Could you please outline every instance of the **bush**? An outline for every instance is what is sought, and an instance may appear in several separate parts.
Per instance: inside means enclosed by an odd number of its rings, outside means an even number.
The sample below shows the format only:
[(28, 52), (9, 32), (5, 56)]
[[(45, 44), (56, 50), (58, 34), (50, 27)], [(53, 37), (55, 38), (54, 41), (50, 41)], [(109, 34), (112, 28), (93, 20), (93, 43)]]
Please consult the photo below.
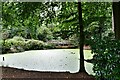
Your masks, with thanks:
[(55, 45), (54, 45), (50, 43), (44, 43), (43, 41), (31, 39), (25, 40), (25, 39), (21, 37), (16, 36), (11, 39), (6, 39), (5, 42), (5, 44), (3, 40), (0, 40), (0, 46), (1, 44), (0, 49), (2, 49), (2, 52), (3, 54), (11, 52), (13, 53), (16, 52), (22, 52), (26, 50), (36, 50), (47, 49), (51, 49), (55, 48)]
[(3, 54), (10, 52), (20, 52), (24, 51), (25, 41), (22, 37), (19, 37), (17, 36), (11, 39), (6, 39), (5, 42), (2, 40), (0, 40), (1, 49)]
[(70, 38), (69, 36), (69, 40), (74, 46), (78, 46), (79, 42), (78, 37), (75, 33), (74, 36), (73, 34)]
[(3, 46), (4, 41), (2, 40), (0, 40), (0, 46)]
[(25, 41), (25, 39), (23, 37), (15, 36), (12, 38), (17, 41)]
[(25, 45), (25, 41), (23, 41), (16, 39), (12, 38), (14, 39), (9, 39), (5, 40), (4, 46), (2, 47), (6, 50), (10, 50), (7, 52), (20, 52), (24, 51)]
[(42, 41), (31, 39), (27, 41), (26, 42), (26, 47), (25, 45), (26, 48), (24, 49), (29, 50), (36, 50), (43, 49), (44, 42)]
[(49, 43), (45, 43), (44, 45), (44, 49), (54, 49), (55, 48), (55, 44)]
[(0, 40), (0, 54), (2, 54), (3, 50), (2, 46), (3, 46), (4, 41), (2, 40)]
[(97, 39), (92, 40), (91, 45), (92, 53), (94, 53), (94, 55), (93, 59), (95, 59), (94, 62), (94, 67), (93, 69), (96, 74), (96, 78), (99, 80), (99, 79), (102, 80), (106, 79), (107, 80), (119, 80), (120, 78), (119, 74), (120, 76), (120, 41), (113, 39), (111, 39), (107, 37), (106, 37), (101, 40), (96, 38)]
[(38, 31), (37, 35), (38, 39), (46, 42), (47, 41), (53, 39), (53, 35), (50, 29), (45, 26), (41, 26), (43, 27), (38, 28), (37, 33)]

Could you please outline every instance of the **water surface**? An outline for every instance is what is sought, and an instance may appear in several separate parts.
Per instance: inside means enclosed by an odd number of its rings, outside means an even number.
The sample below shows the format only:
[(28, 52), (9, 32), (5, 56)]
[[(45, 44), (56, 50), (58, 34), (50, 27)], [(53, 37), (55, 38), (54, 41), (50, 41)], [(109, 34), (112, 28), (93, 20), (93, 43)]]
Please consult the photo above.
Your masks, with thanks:
[[(27, 51), (19, 53), (10, 54), (0, 55), (0, 66), (4, 66), (17, 68), (20, 69), (36, 71), (51, 72), (64, 72), (77, 73), (79, 71), (80, 67), (80, 64), (79, 61), (80, 63), (79, 59), (80, 61), (79, 49), (54, 49), (50, 50), (35, 50)], [(94, 74), (92, 69), (93, 67), (94, 66), (90, 63), (85, 62), (85, 67), (86, 71), (90, 74)], [(85, 55), (85, 59), (91, 59), (92, 57), (91, 53), (90, 55), (90, 50), (86, 50), (84, 51)], [(4, 56), (4, 60), (3, 62), (3, 58)]]

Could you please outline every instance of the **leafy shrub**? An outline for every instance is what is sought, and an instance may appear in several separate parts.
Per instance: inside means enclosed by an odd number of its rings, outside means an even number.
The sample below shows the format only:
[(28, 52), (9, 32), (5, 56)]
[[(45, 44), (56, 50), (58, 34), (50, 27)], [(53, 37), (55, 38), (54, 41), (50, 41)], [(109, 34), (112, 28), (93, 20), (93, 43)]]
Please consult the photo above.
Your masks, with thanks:
[(42, 41), (31, 39), (27, 41), (26, 42), (26, 47), (25, 45), (26, 49), (27, 50), (32, 50), (43, 49), (44, 42)]
[(69, 36), (69, 40), (71, 41), (71, 44), (72, 42), (74, 46), (75, 46), (79, 44), (78, 36), (75, 34), (70, 37)]
[(13, 37), (12, 39), (1, 40), (0, 42), (1, 48), (3, 55), (4, 53), (13, 52), (20, 52), (24, 51), (25, 41), (25, 40), (21, 37), (15, 36), (17, 37)]
[(101, 39), (97, 38), (93, 40), (92, 40), (91, 44), (92, 43), (91, 45), (92, 53), (94, 53), (94, 55), (93, 59), (95, 59), (94, 62), (94, 67), (93, 69), (96, 74), (96, 78), (99, 80), (99, 79), (102, 80), (106, 79), (107, 80), (119, 80), (120, 78), (120, 41), (113, 39), (111, 39), (107, 37), (104, 38), (100, 40)]
[(23, 37), (15, 36), (12, 38), (17, 41), (25, 41), (25, 39)]
[(0, 40), (0, 46), (3, 46), (4, 41), (2, 40)]
[(47, 41), (53, 39), (53, 35), (50, 29), (45, 26), (41, 26), (43, 27), (38, 28), (37, 33), (38, 31), (37, 35), (38, 39), (43, 41)]
[(3, 48), (2, 48), (4, 41), (2, 40), (0, 40), (0, 54), (2, 54)]
[(24, 38), (17, 36), (16, 36), (11, 39), (6, 39), (4, 44), (4, 40), (0, 40), (0, 46), (1, 44), (0, 49), (1, 49), (3, 54), (11, 52), (13, 53), (14, 52), (22, 52), (26, 50), (36, 50), (47, 49), (51, 49), (56, 47), (52, 44), (48, 43), (44, 43), (43, 41), (31, 39), (25, 40)]
[[(5, 50), (8, 49), (6, 50), (10, 50), (10, 52), (18, 52), (24, 51), (25, 45), (25, 41), (21, 41), (17, 39), (16, 39), (12, 38), (14, 39), (9, 39), (5, 40), (5, 43), (3, 48), (5, 48)], [(13, 50), (14, 50), (15, 51), (13, 51)]]
[(54, 49), (55, 48), (55, 44), (49, 43), (45, 43), (44, 45), (44, 49)]
[(3, 29), (1, 33), (2, 40), (3, 39), (7, 39), (10, 35), (10, 31), (6, 29)]

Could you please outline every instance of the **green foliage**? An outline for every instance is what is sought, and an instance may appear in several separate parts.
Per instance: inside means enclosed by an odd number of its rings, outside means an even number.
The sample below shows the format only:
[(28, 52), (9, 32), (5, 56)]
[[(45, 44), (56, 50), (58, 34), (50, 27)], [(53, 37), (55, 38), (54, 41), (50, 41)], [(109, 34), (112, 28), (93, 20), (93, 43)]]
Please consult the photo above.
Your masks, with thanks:
[(94, 53), (94, 58), (93, 56), (94, 60), (94, 67), (93, 69), (96, 74), (96, 78), (99, 80), (105, 78), (103, 79), (112, 80), (119, 80), (120, 78), (120, 59), (119, 61), (120, 57), (120, 41), (113, 39), (112, 39), (108, 37), (105, 37), (102, 39), (97, 38), (91, 41), (91, 45), (92, 53)]
[[(112, 7), (111, 3), (98, 2), (96, 3), (92, 2), (92, 3), (83, 2), (82, 5), (82, 13), (83, 23), (85, 35), (86, 40), (87, 39), (89, 39), (95, 35), (93, 34), (99, 34), (105, 36), (102, 34), (106, 34), (106, 30), (107, 32), (108, 30), (112, 28), (111, 27), (112, 23), (111, 25), (112, 19), (111, 21), (112, 15), (111, 17), (112, 13)], [(58, 16), (58, 20), (57, 20), (59, 23), (58, 27), (60, 27), (60, 31), (59, 36), (61, 36), (63, 39), (71, 37), (73, 34), (80, 34), (80, 28), (78, 24), (78, 4), (74, 2), (64, 2), (66, 3), (61, 3), (61, 7), (60, 14)], [(80, 35), (76, 35), (78, 36)]]
[[(59, 4), (58, 2), (37, 2), (39, 3), (33, 2), (3, 2), (2, 5), (2, 17), (3, 25), (2, 29), (5, 29), (10, 30), (11, 34), (10, 33), (10, 38), (12, 38), (14, 36), (21, 36), (28, 39), (34, 38), (32, 39), (38, 39), (36, 34), (37, 32), (36, 30), (44, 24), (45, 25), (49, 25), (47, 24), (53, 23), (53, 19), (54, 19), (56, 15), (56, 11), (58, 11), (54, 9), (57, 8), (58, 8)], [(51, 36), (48, 37), (51, 38)]]
[[(78, 4), (74, 2), (66, 2), (62, 3), (58, 2), (37, 2), (39, 3), (33, 2), (3, 2), (2, 7), (2, 17), (3, 25), (2, 30), (4, 29), (9, 30), (10, 36), (9, 34), (9, 38), (11, 38), (14, 36), (21, 36), (27, 39), (37, 39), (45, 41), (49, 40), (53, 38), (56, 39), (57, 37), (61, 37), (63, 39), (68, 39), (73, 35), (79, 34), (80, 30), (79, 32), (80, 27), (78, 25)], [(102, 30), (103, 34), (108, 31), (111, 27), (111, 18), (112, 10), (111, 3), (106, 3), (102, 2), (98, 3), (91, 3), (83, 2), (82, 5), (82, 14), (84, 26), (85, 35), (87, 36), (86, 39), (92, 37), (95, 32), (100, 33), (98, 32), (97, 32), (101, 26), (102, 25)], [(41, 25), (46, 25), (48, 29), (41, 29), (44, 27)], [(50, 24), (54, 24), (54, 28), (53, 26), (52, 29), (48, 25)], [(104, 25), (103, 25), (100, 23), (104, 23)], [(102, 34), (101, 31), (100, 34)], [(88, 33), (90, 34), (87, 34)]]
[(85, 28), (84, 27), (85, 37), (86, 39), (90, 39), (91, 38), (95, 36), (93, 35), (103, 36), (107, 34), (106, 32), (110, 30), (111, 30), (112, 26), (111, 22), (112, 23), (111, 17), (112, 19), (112, 4), (108, 2), (109, 3), (101, 2), (95, 2), (97, 3), (91, 2), (93, 3), (82, 3), (83, 15), (84, 26)]
[(25, 39), (23, 37), (15, 36), (12, 38), (17, 41), (23, 41), (24, 43)]
[(55, 49), (55, 44), (49, 43), (45, 43), (44, 45), (44, 49)]
[(60, 36), (64, 39), (68, 39), (71, 35), (76, 34), (79, 32), (77, 25), (78, 27), (78, 8), (77, 10), (78, 6), (77, 8), (77, 3), (71, 2), (64, 2), (66, 3), (62, 3), (61, 6), (62, 6), (60, 12), (59, 16), (58, 14), (58, 19), (59, 25), (58, 26), (60, 29)]
[(0, 40), (0, 54), (2, 54), (4, 41), (1, 39)]
[(8, 38), (10, 35), (10, 31), (5, 29), (4, 28), (1, 32), (2, 39), (4, 39), (4, 40)]
[(46, 41), (53, 39), (53, 35), (49, 27), (48, 29), (46, 26), (41, 26), (43, 27), (38, 28), (37, 32), (37, 36), (39, 40)]
[(26, 50), (40, 50), (43, 49), (41, 50), (46, 49), (51, 49), (55, 48), (55, 45), (50, 43), (46, 43), (42, 41), (33, 39), (25, 39), (22, 37), (16, 36), (10, 39), (2, 40), (0, 40), (0, 49), (1, 49), (3, 54), (10, 53), (22, 52)]
[(70, 42), (73, 43), (74, 46), (78, 46), (79, 42), (78, 40), (78, 36), (75, 34), (70, 37), (69, 38)]
[(10, 52), (20, 52), (24, 51), (25, 45), (25, 40), (24, 42), (22, 38), (22, 41), (20, 36), (20, 38), (18, 37), (14, 38), (5, 40), (5, 42), (3, 46), (2, 45), (3, 53)]
[(0, 39), (0, 46), (3, 46), (4, 40)]
[(35, 50), (44, 49), (43, 44), (44, 46), (44, 42), (42, 41), (31, 39), (26, 41), (25, 49), (28, 50)]

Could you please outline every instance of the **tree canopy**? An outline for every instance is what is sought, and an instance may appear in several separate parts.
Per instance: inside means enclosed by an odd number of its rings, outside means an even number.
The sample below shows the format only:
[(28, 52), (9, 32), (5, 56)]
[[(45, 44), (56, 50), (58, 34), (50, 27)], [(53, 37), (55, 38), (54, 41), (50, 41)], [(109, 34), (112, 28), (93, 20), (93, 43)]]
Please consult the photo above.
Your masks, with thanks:
[[(11, 37), (16, 36), (14, 35), (19, 35), (23, 37), (28, 38), (27, 36), (30, 36), (30, 38), (38, 39), (37, 31), (38, 28), (45, 25), (48, 28), (52, 31), (54, 38), (59, 37), (63, 38), (64, 39), (68, 39), (73, 36), (76, 35), (77, 37), (79, 32), (78, 23), (78, 14), (77, 5), (79, 5), (75, 2), (36, 2), (5, 2), (2, 4), (3, 8), (3, 12), (2, 10), (3, 18), (3, 29), (7, 29), (10, 31), (14, 32), (14, 34), (12, 33)], [(112, 13), (111, 8), (112, 10), (111, 3), (90, 3), (84, 2), (83, 4), (82, 2), (82, 7), (83, 11), (82, 15), (83, 19), (83, 24), (85, 28), (84, 30), (86, 34), (86, 37), (90, 37), (90, 34), (93, 36), (92, 34), (94, 33), (101, 28), (103, 29), (101, 31), (105, 33), (109, 29), (111, 29), (111, 17)], [(104, 26), (100, 23), (105, 23)], [(99, 27), (102, 25), (104, 27)], [(99, 33), (98, 31), (97, 33)], [(105, 22), (102, 22), (103, 21)]]
[[(6, 38), (2, 38), (5, 39), (14, 38), (14, 36), (18, 36), (22, 37), (26, 39), (37, 39), (33, 41), (31, 40), (27, 42), (31, 45), (38, 40), (38, 42), (33, 46), (35, 46), (39, 44), (42, 45), (38, 47), (42, 48), (40, 47), (46, 44), (42, 44), (45, 42), (48, 42), (52, 40), (58, 40), (60, 41), (65, 40), (69, 40), (76, 45), (81, 48), (80, 54), (81, 60), (80, 58), (82, 70), (79, 71), (85, 71), (84, 66), (84, 61), (83, 46), (86, 45), (90, 45), (91, 47), (92, 53), (94, 53), (95, 54), (93, 58), (94, 60), (99, 62), (94, 62), (94, 70), (96, 73), (97, 77), (101, 77), (99, 79), (107, 78), (110, 79), (119, 79), (119, 76), (114, 76), (116, 77), (112, 78), (109, 76), (116, 74), (118, 75), (119, 71), (118, 67), (120, 66), (118, 65), (113, 65), (118, 63), (116, 62), (119, 61), (119, 54), (118, 54), (120, 50), (118, 46), (119, 46), (120, 41), (116, 41), (120, 39), (119, 29), (120, 31), (120, 20), (119, 16), (120, 10), (119, 5), (120, 7), (120, 1), (119, 3), (103, 2), (2, 2), (2, 22), (3, 20), (2, 33), (3, 35), (7, 35)], [(114, 22), (114, 31), (112, 28), (112, 10), (113, 8)], [(104, 66), (104, 64), (111, 65), (109, 66)], [(105, 71), (109, 69), (109, 73)], [(5, 41), (9, 43), (8, 39)], [(118, 69), (118, 73), (116, 73), (117, 68)], [(114, 52), (115, 56), (112, 56)], [(40, 40), (43, 42), (39, 42)], [(106, 63), (104, 62), (106, 59)]]

